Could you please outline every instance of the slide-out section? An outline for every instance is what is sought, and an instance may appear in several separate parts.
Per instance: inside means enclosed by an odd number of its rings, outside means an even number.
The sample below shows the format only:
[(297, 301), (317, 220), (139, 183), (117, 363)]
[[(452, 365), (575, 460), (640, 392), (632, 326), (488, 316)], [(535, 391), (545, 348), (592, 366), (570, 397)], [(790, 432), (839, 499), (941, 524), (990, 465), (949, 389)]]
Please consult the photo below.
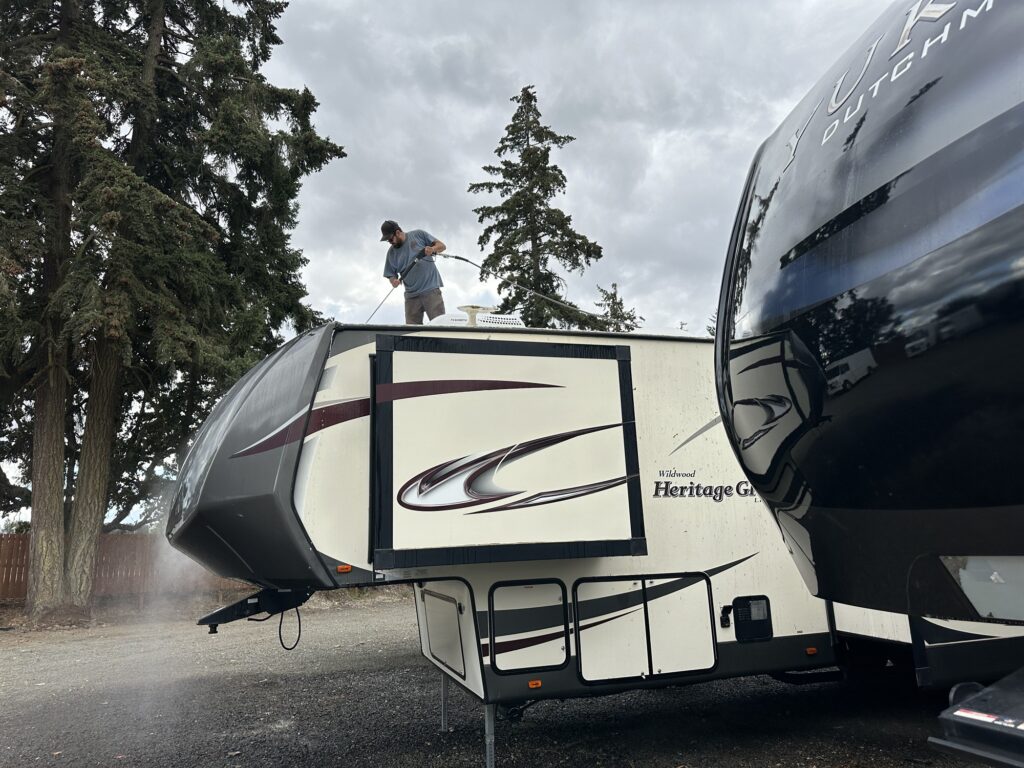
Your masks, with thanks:
[(374, 445), (374, 568), (381, 569), (512, 561), (640, 555), (646, 553), (629, 347), (544, 341), (530, 342), (441, 337), (379, 335), (375, 362)]

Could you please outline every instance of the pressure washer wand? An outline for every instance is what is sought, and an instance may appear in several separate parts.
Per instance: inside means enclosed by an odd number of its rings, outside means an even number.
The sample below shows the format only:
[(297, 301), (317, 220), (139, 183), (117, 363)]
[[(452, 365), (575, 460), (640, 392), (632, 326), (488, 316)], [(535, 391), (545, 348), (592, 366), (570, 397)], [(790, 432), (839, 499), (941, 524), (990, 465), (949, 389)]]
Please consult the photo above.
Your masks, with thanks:
[[(414, 259), (404, 273), (398, 273), (399, 284), (402, 284), (407, 276), (424, 257), (422, 253)], [(383, 305), (398, 286), (394, 284), (392, 287), (366, 320), (363, 324), (368, 324), (372, 318)]]

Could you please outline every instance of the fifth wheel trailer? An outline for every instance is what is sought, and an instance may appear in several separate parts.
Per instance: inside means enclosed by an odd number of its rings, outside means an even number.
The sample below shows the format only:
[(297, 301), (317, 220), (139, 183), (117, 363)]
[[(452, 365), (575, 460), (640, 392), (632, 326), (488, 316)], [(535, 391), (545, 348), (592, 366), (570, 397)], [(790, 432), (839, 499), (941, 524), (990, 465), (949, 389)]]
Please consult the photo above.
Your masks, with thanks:
[[(895, 613), (944, 630), (933, 637), (961, 638), (943, 659), (918, 672), (967, 681), (991, 679), (994, 670), (953, 660), (969, 652), (973, 635), (996, 637), (985, 652), (1020, 667), (1024, 658), (1024, 484), (1020, 479), (1024, 414), (1024, 367), (1020, 363), (1024, 324), (1024, 3), (1002, 0), (897, 2), (838, 60), (757, 152), (743, 193), (726, 263), (718, 312), (716, 373), (723, 422), (745, 476), (771, 509), (813, 594), (862, 608)], [(944, 717), (948, 748), (1007, 765), (1024, 765), (1024, 678), (1020, 676), (968, 703), (961, 688)], [(872, 373), (844, 379), (829, 373), (852, 354), (871, 356)]]
[(296, 338), (244, 376), (216, 407), (185, 458), (167, 525), (170, 542), (223, 576), (247, 579), (263, 591), (201, 620), (210, 625), (299, 605), (317, 589), (404, 582), (413, 584), (422, 653), (443, 675), (484, 702), (489, 727), (498, 705), (514, 708), (530, 700), (582, 696), (759, 673), (789, 673), (844, 664), (878, 640), (892, 659), (916, 643), (927, 650), (928, 631), (896, 616), (830, 603), (808, 593), (781, 534), (732, 456), (715, 408), (711, 343), (675, 337), (564, 333), (523, 329), (409, 328), (329, 325)]

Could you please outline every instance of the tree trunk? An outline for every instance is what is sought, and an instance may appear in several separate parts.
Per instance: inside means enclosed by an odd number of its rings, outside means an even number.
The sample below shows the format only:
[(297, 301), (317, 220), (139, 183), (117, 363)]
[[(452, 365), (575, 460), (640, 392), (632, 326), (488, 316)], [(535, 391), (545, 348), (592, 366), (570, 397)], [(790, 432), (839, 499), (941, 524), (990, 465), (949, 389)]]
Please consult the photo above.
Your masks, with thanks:
[[(530, 246), (531, 250), (529, 283), (535, 291), (543, 291), (542, 282), (540, 246), (534, 219), (531, 215), (529, 223), (530, 233)], [(541, 328), (548, 327), (545, 321), (543, 312), (540, 305), (540, 300), (535, 294), (528, 294), (527, 299), (527, 312), (528, 320), (524, 319), (528, 327), (536, 327)]]
[[(108, 507), (112, 449), (119, 425), (121, 410), (122, 348), (102, 328), (92, 350), (90, 365), (90, 387), (72, 512), (66, 538), (65, 579), (68, 601), (78, 610), (87, 613), (92, 592), (98, 539)], [(129, 166), (142, 177), (145, 172), (145, 159), (155, 118), (155, 75), (166, 25), (164, 0), (152, 0), (148, 3), (147, 42), (140, 78), (147, 96), (136, 105), (133, 132), (126, 159)]]
[[(32, 522), (26, 611), (33, 620), (42, 619), (65, 608), (64, 571), (64, 474), (65, 445), (64, 434), (67, 388), (67, 348), (64, 341), (59, 310), (48, 305), (50, 299), (60, 283), (62, 266), (71, 255), (72, 210), (71, 204), (73, 152), (66, 83), (60, 82), (57, 87), (62, 92), (55, 95), (53, 140), (49, 188), (50, 210), (47, 225), (47, 248), (42, 269), (41, 297), (43, 309), (41, 342), (38, 347), (43, 358), (35, 388), (35, 401), (33, 417), (32, 478)], [(66, 0), (61, 4), (58, 42), (69, 45), (78, 16), (77, 0)]]
[(35, 390), (32, 461), (32, 520), (30, 546), (30, 567), (26, 608), (32, 620), (39, 620), (63, 609), (65, 602), (64, 579), (64, 490), (63, 475), (64, 453), (64, 412), (67, 386), (62, 355), (58, 355), (47, 372), (42, 377)]
[(155, 78), (158, 61), (163, 45), (163, 38), (166, 27), (166, 12), (164, 0), (150, 0), (148, 7), (147, 44), (140, 78), (147, 92), (147, 99), (136, 105), (131, 140), (127, 154), (127, 163), (140, 176), (145, 176), (144, 151), (149, 148), (150, 137), (155, 120), (156, 108), (154, 101), (156, 97)]
[(67, 532), (65, 558), (65, 580), (68, 600), (73, 607), (87, 613), (92, 590), (98, 538), (108, 505), (111, 455), (120, 415), (122, 361), (117, 343), (102, 336), (94, 345), (90, 368), (91, 378), (78, 474), (70, 524)]

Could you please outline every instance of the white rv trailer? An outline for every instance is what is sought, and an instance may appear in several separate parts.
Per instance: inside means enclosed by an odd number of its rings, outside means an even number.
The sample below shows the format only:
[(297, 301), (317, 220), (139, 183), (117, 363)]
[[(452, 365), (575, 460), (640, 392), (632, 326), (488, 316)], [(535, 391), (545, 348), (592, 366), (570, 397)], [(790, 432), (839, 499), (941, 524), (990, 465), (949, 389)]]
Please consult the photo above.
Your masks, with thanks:
[[(412, 582), (423, 657), (484, 704), (489, 764), (493, 763), (493, 724), (497, 705), (514, 708), (530, 700), (582, 696), (743, 675), (816, 669), (847, 661), (862, 639), (889, 641), (889, 658), (916, 645), (927, 651), (928, 636), (904, 617), (833, 604), (810, 595), (777, 525), (742, 477), (717, 417), (709, 341), (630, 334), (579, 334), (509, 328), (327, 326), (296, 339), (244, 377), (211, 415), (182, 470), (168, 531), (170, 541), (222, 574), (244, 577), (266, 588), (261, 593), (200, 620), (211, 626), (262, 611), (274, 613), (300, 603), (316, 588)], [(293, 528), (306, 565), (288, 565)]]
[[(716, 416), (710, 343), (686, 339), (606, 335), (571, 335), (527, 330), (509, 333), (454, 332), (432, 327), (425, 331), (387, 335), (342, 331), (324, 369), (330, 383), (317, 392), (312, 411), (371, 398), (370, 360), (375, 359), (376, 414), (344, 422), (306, 438), (298, 465), (295, 506), (315, 548), (332, 559), (383, 575), (386, 580), (414, 582), (423, 655), (466, 689), (487, 702), (515, 702), (546, 696), (563, 697), (673, 681), (829, 665), (833, 659), (826, 605), (808, 594), (773, 521), (741, 478)], [(371, 563), (367, 509), (377, 506)]]
[(877, 363), (870, 349), (861, 349), (843, 358), (828, 366), (824, 372), (827, 383), (828, 394), (835, 394), (848, 391), (853, 386), (869, 375), (877, 368)]

